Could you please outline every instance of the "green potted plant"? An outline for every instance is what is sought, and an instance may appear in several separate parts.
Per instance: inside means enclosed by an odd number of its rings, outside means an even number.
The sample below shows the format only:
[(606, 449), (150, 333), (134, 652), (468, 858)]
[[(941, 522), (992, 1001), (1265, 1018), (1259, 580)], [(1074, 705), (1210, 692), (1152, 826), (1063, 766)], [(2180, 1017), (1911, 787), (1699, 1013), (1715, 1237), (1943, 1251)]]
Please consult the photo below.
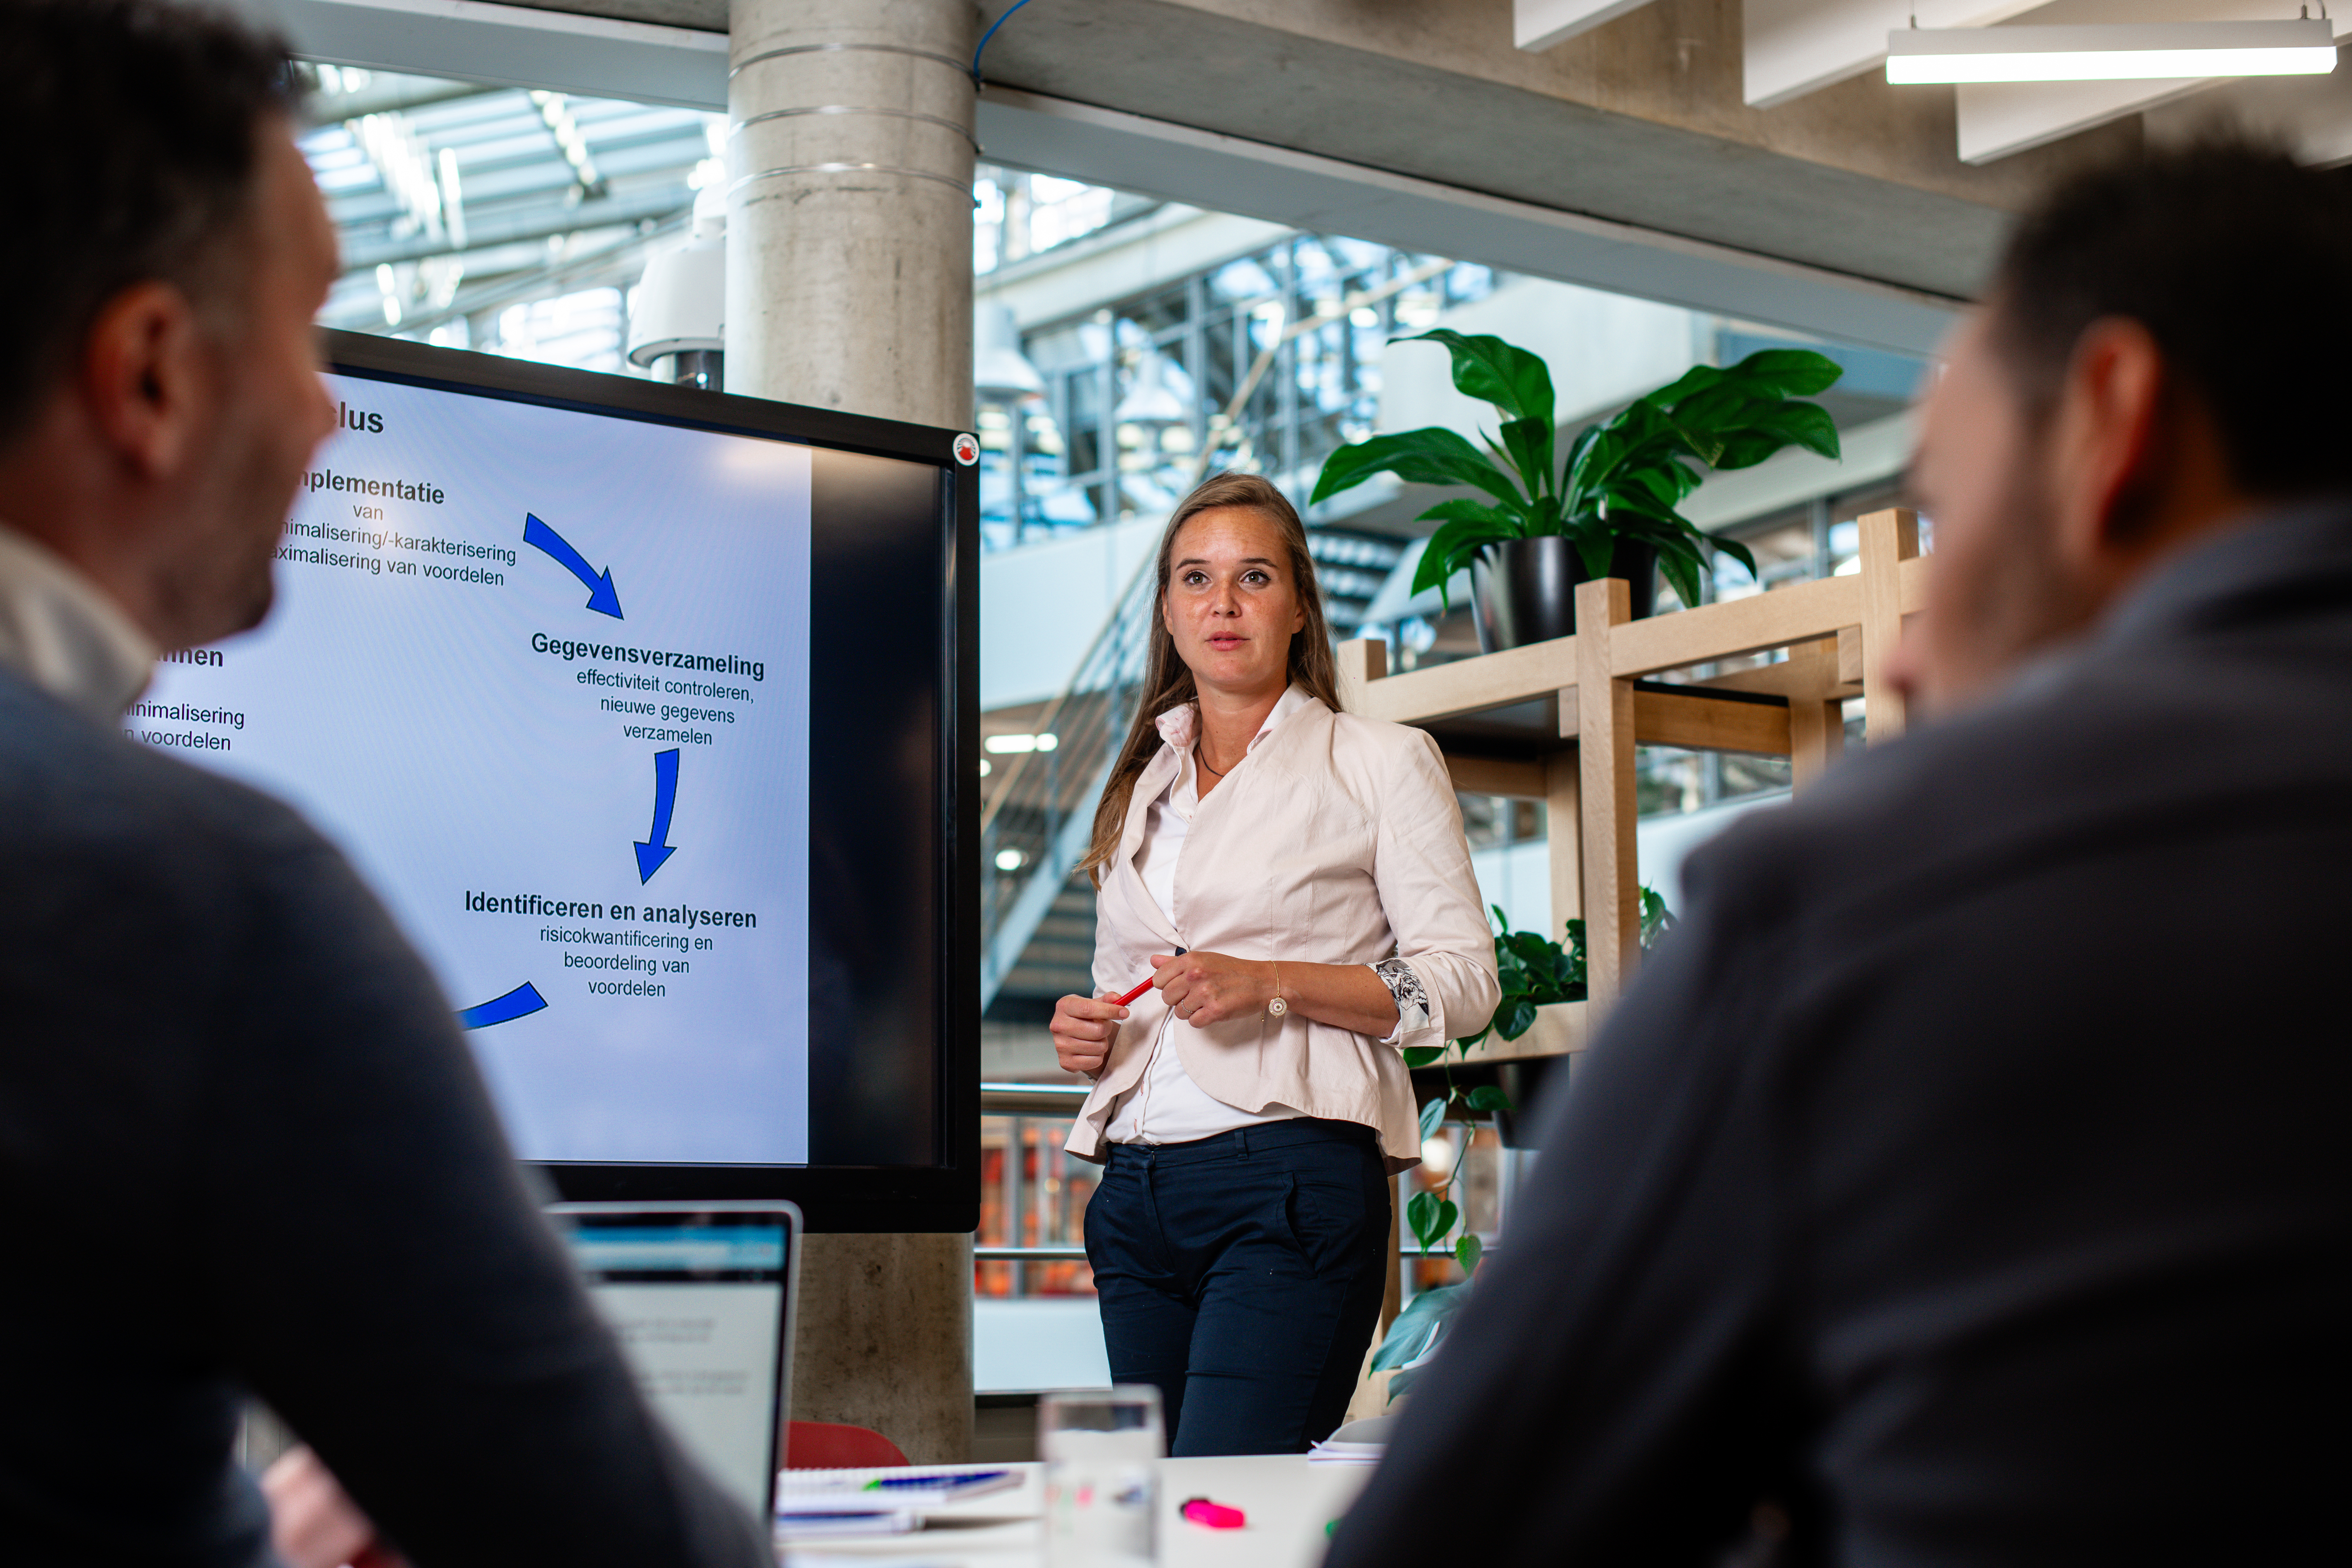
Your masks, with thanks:
[(1792, 444), (1834, 459), (1841, 453), (1836, 427), (1825, 409), (1801, 399), (1833, 385), (1843, 371), (1827, 356), (1807, 350), (1764, 350), (1726, 368), (1700, 366), (1580, 433), (1558, 459), (1551, 381), (1542, 360), (1494, 336), (1468, 336), (1442, 329), (1395, 341), (1438, 340), (1449, 350), (1456, 389), (1496, 408), (1502, 420), (1486, 452), (1443, 426), (1378, 436), (1339, 449), (1326, 460), (1310, 501), (1319, 502), (1386, 471), (1409, 483), (1471, 486), (1486, 496), (1442, 500), (1420, 516), (1441, 524), (1424, 549), (1413, 580), (1415, 593), (1435, 586), (1450, 608), (1449, 582), (1466, 564), (1473, 571), (1475, 620), (1486, 653), (1572, 633), (1575, 584), (1611, 575), (1628, 580), (1637, 618), (1654, 608), (1654, 571), (1663, 571), (1685, 605), (1696, 604), (1709, 550), (1720, 549), (1754, 570), (1752, 554), (1737, 541), (1706, 533), (1675, 509), (1710, 472), (1749, 466)]

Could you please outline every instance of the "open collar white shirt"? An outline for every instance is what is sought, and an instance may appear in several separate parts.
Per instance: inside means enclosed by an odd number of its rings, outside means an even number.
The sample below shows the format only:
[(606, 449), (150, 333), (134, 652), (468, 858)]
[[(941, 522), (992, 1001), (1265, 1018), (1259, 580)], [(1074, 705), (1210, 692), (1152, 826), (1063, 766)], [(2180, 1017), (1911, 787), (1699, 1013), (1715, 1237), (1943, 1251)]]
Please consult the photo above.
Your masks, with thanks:
[(1387, 1040), (1316, 1020), (1299, 1008), (1168, 1028), (1165, 997), (1148, 989), (1129, 1007), (1065, 1146), (1080, 1159), (1104, 1159), (1108, 1124), (1164, 1043), (1198, 1087), (1221, 1103), (1260, 1115), (1281, 1110), (1374, 1128), (1391, 1170), (1420, 1161), (1418, 1114), (1404, 1054), (1476, 1031), (1490, 1019), (1500, 996), (1492, 932), (1485, 915), (1453, 785), (1436, 743), (1423, 731), (1334, 710), (1304, 695), (1293, 710), (1263, 734), (1194, 811), (1175, 871), (1170, 909), (1146, 885), (1139, 862), (1152, 814), (1185, 767), (1184, 749), (1163, 740), (1137, 778), (1098, 895), (1092, 990), (1115, 995), (1146, 975), (1153, 957), (1183, 946), (1240, 957), (1370, 967), (1399, 1000), (1399, 1026)]
[[(1244, 1126), (1293, 1118), (1301, 1113), (1277, 1103), (1255, 1113), (1235, 1108), (1205, 1092), (1188, 1074), (1166, 1037), (1173, 1014), (1164, 1018), (1142, 1080), (1119, 1101), (1105, 1131), (1108, 1142), (1160, 1144), (1193, 1141)], [(1179, 773), (1153, 806), (1134, 862), (1148, 892), (1173, 923), (1175, 867), (1201, 800), (1195, 750), (1198, 735), (1198, 705), (1187, 704), (1160, 715), (1155, 722), (1163, 740), (1180, 755)], [(1312, 698), (1295, 683), (1286, 690), (1249, 743), (1244, 758)]]
[(27, 536), (0, 522), (0, 665), (86, 715), (110, 724), (118, 722), (148, 685), (158, 652), (130, 618), (71, 565)]

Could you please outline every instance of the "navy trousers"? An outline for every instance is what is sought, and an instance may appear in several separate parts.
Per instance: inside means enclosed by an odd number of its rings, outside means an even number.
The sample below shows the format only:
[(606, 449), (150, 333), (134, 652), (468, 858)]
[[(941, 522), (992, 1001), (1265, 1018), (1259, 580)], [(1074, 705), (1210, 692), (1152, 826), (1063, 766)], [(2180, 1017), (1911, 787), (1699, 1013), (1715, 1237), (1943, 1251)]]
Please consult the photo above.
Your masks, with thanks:
[(1115, 1145), (1087, 1212), (1085, 1232), (1114, 1382), (1158, 1386), (1173, 1456), (1300, 1452), (1335, 1429), (1345, 1414), (1382, 1301), (1391, 1212), (1389, 1178), (1372, 1130), (1351, 1123), (1301, 1119), (1248, 1127), (1184, 1145)]

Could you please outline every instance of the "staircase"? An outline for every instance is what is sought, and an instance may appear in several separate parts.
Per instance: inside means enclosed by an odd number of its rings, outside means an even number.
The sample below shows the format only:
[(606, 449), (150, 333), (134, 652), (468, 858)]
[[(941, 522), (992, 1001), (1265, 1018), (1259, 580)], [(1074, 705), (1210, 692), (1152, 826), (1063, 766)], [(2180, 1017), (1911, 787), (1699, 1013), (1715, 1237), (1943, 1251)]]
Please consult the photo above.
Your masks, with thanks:
[(1090, 991), (1093, 897), (1091, 886), (1072, 873), (1090, 842), (1095, 811), (1139, 695), (1156, 587), (1156, 556), (1144, 559), (1068, 684), (1038, 719), (1038, 734), (1054, 736), (1053, 749), (1012, 755), (992, 779), (982, 805), (982, 1011), (995, 1003), (1051, 916), (1054, 949), (1028, 967), (1035, 974), (1074, 972), (1058, 945), (1082, 941), (1086, 952), (1075, 959), (1076, 984), (1048, 994)]
[(1067, 877), (1038, 923), (1029, 941), (1002, 981), (995, 1000), (1001, 1011), (1011, 1011), (1017, 1003), (1021, 1012), (1045, 1016), (1061, 996), (1093, 994), (1092, 964), (1096, 934), (1096, 894), (1089, 879), (1083, 874)]

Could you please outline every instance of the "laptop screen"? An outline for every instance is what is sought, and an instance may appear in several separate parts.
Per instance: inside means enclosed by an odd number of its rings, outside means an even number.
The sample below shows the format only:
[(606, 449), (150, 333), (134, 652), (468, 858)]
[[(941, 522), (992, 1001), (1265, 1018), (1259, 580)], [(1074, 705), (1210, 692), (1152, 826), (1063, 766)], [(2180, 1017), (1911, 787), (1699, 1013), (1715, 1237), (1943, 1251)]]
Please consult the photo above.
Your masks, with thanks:
[(788, 1203), (751, 1204), (564, 1204), (550, 1210), (563, 1228), (589, 1291), (618, 1335), (649, 1402), (690, 1454), (761, 1519), (770, 1519), (789, 1375), (791, 1289), (800, 1217)]

